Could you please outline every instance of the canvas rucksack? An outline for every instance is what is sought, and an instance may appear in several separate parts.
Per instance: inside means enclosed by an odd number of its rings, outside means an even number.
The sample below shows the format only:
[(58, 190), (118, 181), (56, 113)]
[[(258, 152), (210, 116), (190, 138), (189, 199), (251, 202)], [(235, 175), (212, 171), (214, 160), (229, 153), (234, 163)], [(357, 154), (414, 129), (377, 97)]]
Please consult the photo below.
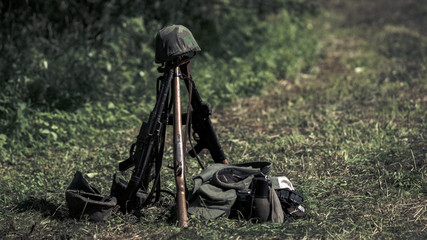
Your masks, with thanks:
[(304, 215), (304, 210), (301, 205), (303, 201), (303, 197), (295, 191), (289, 179), (285, 177), (269, 177), (271, 167), (271, 163), (267, 162), (250, 162), (252, 163), (234, 164), (227, 165), (221, 164), (214, 164), (205, 169), (198, 175), (194, 179), (194, 187), (190, 194), (188, 212), (206, 219), (222, 217), (238, 217), (248, 219), (257, 219), (262, 222), (266, 221), (277, 222), (283, 222), (286, 218), (293, 217), (299, 217)]

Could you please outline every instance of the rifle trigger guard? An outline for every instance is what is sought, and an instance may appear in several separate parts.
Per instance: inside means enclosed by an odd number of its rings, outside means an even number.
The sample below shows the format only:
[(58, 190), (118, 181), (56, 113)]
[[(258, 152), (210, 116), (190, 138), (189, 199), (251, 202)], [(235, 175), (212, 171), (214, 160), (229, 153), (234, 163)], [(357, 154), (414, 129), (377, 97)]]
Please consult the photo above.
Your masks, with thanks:
[(129, 151), (129, 156), (130, 158), (134, 155), (135, 151), (134, 150), (136, 145), (134, 142), (131, 146), (130, 150)]
[(196, 132), (192, 132), (194, 133), (191, 135), (193, 135), (193, 139), (197, 142), (201, 141), (200, 140), (200, 138)]

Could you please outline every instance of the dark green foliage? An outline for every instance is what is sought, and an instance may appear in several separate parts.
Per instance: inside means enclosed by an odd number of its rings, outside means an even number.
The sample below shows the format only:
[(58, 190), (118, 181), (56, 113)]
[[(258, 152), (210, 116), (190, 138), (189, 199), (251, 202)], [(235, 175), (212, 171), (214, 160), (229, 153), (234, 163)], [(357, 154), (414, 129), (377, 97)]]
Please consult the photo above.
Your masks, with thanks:
[[(7, 98), (13, 96), (26, 103), (31, 107), (44, 110), (55, 109), (67, 110), (74, 109), (89, 100), (96, 100), (103, 94), (105, 89), (113, 86), (104, 83), (106, 75), (110, 75), (112, 63), (109, 63), (119, 51), (120, 41), (115, 36), (122, 27), (120, 25), (125, 17), (134, 16), (137, 10), (138, 1), (133, 1), (135, 5), (125, 4), (118, 1), (5, 1), (1, 6), (1, 19), (0, 80), (1, 88), (9, 88), (2, 98)], [(137, 57), (141, 57), (140, 47), (133, 46), (132, 52), (138, 53)], [(108, 51), (108, 46), (112, 43), (117, 47), (114, 52)], [(136, 35), (134, 41), (140, 41)]]
[[(312, 3), (308, 1), (284, 0), (232, 0), (234, 1), (216, 0), (199, 1), (183, 0), (177, 1), (171, 0), (151, 1), (144, 1), (143, 8), (145, 10), (143, 15), (144, 23), (151, 23), (154, 19), (162, 26), (172, 24), (181, 24), (188, 27), (193, 33), (202, 48), (202, 50), (216, 57), (225, 58), (240, 57), (253, 50), (252, 42), (255, 42), (259, 44), (268, 42), (267, 38), (275, 37), (272, 35), (266, 35), (264, 31), (266, 26), (259, 25), (260, 20), (264, 20), (273, 14), (280, 14), (284, 8), (294, 16), (296, 22), (300, 22), (303, 15), (308, 14), (317, 14), (317, 7)], [(158, 26), (145, 24), (149, 30), (157, 31)]]
[[(215, 105), (223, 104), (236, 97), (256, 93), (266, 83), (278, 77), (295, 74), (315, 56), (315, 40), (303, 37), (305, 32), (304, 14), (312, 12), (313, 5), (302, 1), (275, 0), (265, 1), (202, 1), (77, 1), (5, 1), (0, 4), (1, 33), (0, 64), (0, 131), (8, 141), (2, 144), (6, 150), (2, 150), (2, 154), (17, 147), (32, 145), (43, 139), (47, 144), (72, 138), (73, 131), (66, 131), (68, 136), (60, 137), (63, 133), (54, 129), (38, 129), (38, 122), (45, 122), (49, 125), (59, 125), (50, 117), (79, 114), (79, 110), (100, 102), (120, 103), (123, 108), (139, 117), (141, 112), (147, 112), (151, 109), (154, 98), (155, 79), (158, 75), (154, 62), (154, 35), (161, 27), (171, 24), (184, 24), (191, 30), (202, 48), (202, 57), (198, 56), (194, 75), (201, 93)], [(64, 125), (77, 126), (94, 124), (91, 120), (87, 123), (67, 121)], [(88, 116), (95, 113), (87, 112)]]

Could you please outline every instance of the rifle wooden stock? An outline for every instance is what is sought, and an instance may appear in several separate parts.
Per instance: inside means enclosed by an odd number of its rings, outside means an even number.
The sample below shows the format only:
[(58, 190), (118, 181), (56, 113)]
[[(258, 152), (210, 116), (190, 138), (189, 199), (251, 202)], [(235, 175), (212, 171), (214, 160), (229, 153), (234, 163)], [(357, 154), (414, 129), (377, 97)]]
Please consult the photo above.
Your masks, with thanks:
[(179, 68), (175, 66), (174, 73), (174, 77), (172, 85), (173, 97), (174, 97), (173, 108), (174, 121), (173, 128), (174, 136), (173, 134), (174, 148), (174, 156), (175, 174), (177, 197), (176, 201), (177, 205), (177, 211), (178, 219), (180, 227), (188, 227), (188, 219), (187, 212), (185, 191), (184, 166), (184, 161), (183, 142), (182, 133), (181, 104), (180, 87)]

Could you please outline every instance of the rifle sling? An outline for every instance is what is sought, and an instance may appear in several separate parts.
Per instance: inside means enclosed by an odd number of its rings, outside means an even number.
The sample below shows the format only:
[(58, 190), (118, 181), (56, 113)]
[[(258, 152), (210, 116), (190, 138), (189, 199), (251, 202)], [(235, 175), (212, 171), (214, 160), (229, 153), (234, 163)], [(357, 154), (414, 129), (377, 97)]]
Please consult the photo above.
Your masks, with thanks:
[[(193, 97), (192, 95), (193, 91), (193, 82), (191, 76), (191, 61), (187, 61), (185, 68), (181, 68), (181, 71), (183, 71), (184, 79), (187, 83), (187, 88), (189, 92), (189, 100), (187, 109), (186, 128), (184, 136), (184, 143), (186, 143), (187, 137), (188, 135), (189, 142), (192, 149), (191, 152), (194, 152), (195, 154), (196, 159), (201, 169), (205, 169), (194, 147), (193, 143), (191, 139), (191, 119), (192, 115), (191, 108), (191, 104)], [(184, 152), (186, 152), (186, 144), (184, 144)]]

